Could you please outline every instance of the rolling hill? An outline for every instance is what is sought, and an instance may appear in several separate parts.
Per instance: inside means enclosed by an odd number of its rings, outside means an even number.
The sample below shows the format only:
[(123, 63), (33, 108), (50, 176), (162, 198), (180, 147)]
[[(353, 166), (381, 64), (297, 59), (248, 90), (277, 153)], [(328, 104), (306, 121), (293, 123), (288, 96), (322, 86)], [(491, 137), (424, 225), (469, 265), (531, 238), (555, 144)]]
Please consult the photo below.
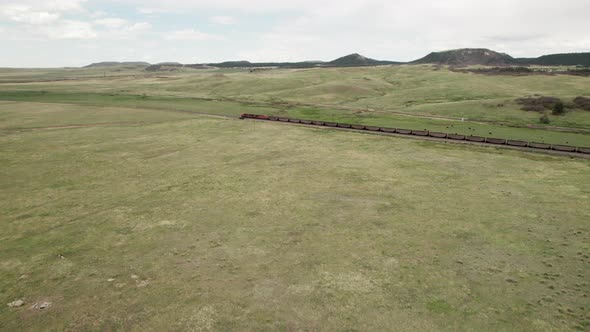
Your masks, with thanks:
[(328, 62), (316, 61), (286, 62), (266, 62), (232, 61), (188, 65), (184, 65), (176, 62), (167, 62), (154, 65), (144, 62), (101, 62), (91, 64), (83, 68), (109, 67), (125, 65), (130, 66), (145, 66), (150, 71), (183, 67), (201, 69), (214, 67), (219, 68), (264, 68), (268, 67), (281, 68), (303, 68), (326, 67), (351, 67), (408, 64), (431, 64), (457, 66), (481, 65), (488, 66), (521, 66), (536, 65), (559, 66), (590, 66), (590, 52), (582, 53), (568, 53), (544, 55), (536, 58), (514, 58), (510, 55), (483, 48), (465, 48), (436, 52), (432, 52), (422, 58), (409, 62), (402, 62), (383, 60), (377, 60), (355, 53), (344, 56)]
[(104, 67), (123, 66), (121, 65), (128, 66), (149, 66), (152, 64), (145, 62), (120, 62), (106, 61), (108, 62), (103, 62), (93, 63), (83, 67), (84, 68), (95, 68)]
[(518, 63), (522, 64), (535, 65), (545, 65), (554, 66), (558, 65), (571, 66), (579, 65), (584, 66), (590, 66), (590, 52), (583, 53), (565, 53), (545, 55), (541, 56), (537, 58), (519, 58), (515, 59)]
[(480, 48), (466, 48), (464, 49), (460, 49), (437, 52), (433, 52), (422, 58), (411, 62), (411, 64), (433, 64), (459, 66), (478, 65), (502, 66), (507, 65), (518, 64), (514, 58), (507, 54), (503, 53), (499, 53), (488, 49)]
[(400, 62), (389, 61), (385, 61), (377, 60), (365, 57), (357, 53), (355, 53), (342, 57), (326, 63), (327, 66), (346, 67), (355, 66), (370, 66), (383, 65), (396, 64), (400, 64)]

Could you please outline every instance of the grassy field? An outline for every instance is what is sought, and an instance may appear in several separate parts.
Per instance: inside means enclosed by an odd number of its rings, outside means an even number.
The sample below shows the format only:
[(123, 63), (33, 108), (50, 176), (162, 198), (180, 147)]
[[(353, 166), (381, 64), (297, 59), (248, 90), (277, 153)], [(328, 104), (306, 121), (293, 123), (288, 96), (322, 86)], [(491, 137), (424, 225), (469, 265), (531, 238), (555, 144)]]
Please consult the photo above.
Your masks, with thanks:
[(49, 82), (69, 80), (86, 80), (96, 78), (104, 78), (108, 75), (109, 79), (115, 77), (119, 78), (127, 76), (137, 76), (145, 68), (141, 66), (110, 66), (112, 67), (82, 68), (47, 68), (29, 69), (7, 68), (0, 68), (0, 83), (4, 84), (17, 83), (40, 82)]
[(540, 124), (540, 113), (522, 111), (515, 98), (538, 95), (559, 97), (567, 103), (577, 96), (590, 96), (590, 78), (564, 75), (548, 76), (493, 76), (458, 73), (447, 69), (423, 65), (382, 67), (266, 70), (251, 72), (243, 69), (201, 70), (184, 69), (176, 72), (147, 72), (138, 67), (124, 67), (77, 69), (0, 69), (0, 100), (117, 107), (150, 108), (163, 110), (186, 111), (234, 116), (245, 112), (303, 117), (413, 129), (423, 129), (473, 135), (500, 137), (558, 144), (590, 146), (590, 112), (571, 108), (564, 116), (550, 116), (551, 124)]
[[(113, 108), (135, 108), (148, 109), (178, 113), (200, 113), (238, 117), (242, 113), (251, 113), (288, 116), (290, 117), (372, 125), (463, 134), (524, 140), (529, 141), (580, 146), (590, 146), (590, 132), (583, 131), (573, 132), (534, 128), (507, 126), (490, 123), (484, 123), (447, 119), (427, 118), (382, 112), (360, 112), (351, 110), (331, 109), (303, 106), (291, 106), (246, 102), (178, 97), (84, 93), (75, 93), (32, 91), (0, 92), (0, 99), (7, 102), (18, 101), (29, 102), (28, 110), (36, 110), (38, 103), (55, 103), (60, 105), (53, 107), (71, 109), (73, 113), (81, 107), (91, 106), (96, 109)], [(28, 115), (20, 106), (13, 109), (8, 108), (4, 115), (0, 113), (0, 120), (4, 117), (11, 117), (18, 120), (21, 116), (35, 117), (39, 114)], [(79, 116), (64, 118), (70, 125), (82, 120)], [(142, 121), (142, 116), (135, 117), (135, 121)], [(11, 122), (6, 122), (5, 126), (11, 127)]]
[[(268, 330), (392, 330), (553, 331), (590, 329), (590, 205), (590, 161), (484, 147), (466, 146), (191, 114), (219, 104), (177, 104), (173, 101), (143, 98), (114, 101), (112, 106), (93, 94), (75, 101), (62, 96), (46, 103), (0, 101), (0, 210), (0, 301), (0, 330), (196, 330)], [(52, 302), (47, 310), (30, 309), (33, 303)], [(13, 309), (4, 304), (22, 298), (26, 305)], [(294, 109), (312, 116), (316, 110)], [(236, 110), (229, 104), (218, 109)]]

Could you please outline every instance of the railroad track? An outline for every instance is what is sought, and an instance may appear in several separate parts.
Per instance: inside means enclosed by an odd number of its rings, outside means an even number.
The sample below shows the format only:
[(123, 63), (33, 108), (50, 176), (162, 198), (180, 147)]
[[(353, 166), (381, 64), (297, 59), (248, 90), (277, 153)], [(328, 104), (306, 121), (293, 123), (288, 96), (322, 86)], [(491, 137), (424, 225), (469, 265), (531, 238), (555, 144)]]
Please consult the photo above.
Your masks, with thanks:
[(240, 119), (249, 119), (297, 124), (309, 126), (368, 132), (394, 135), (407, 136), (432, 140), (466, 143), (510, 148), (522, 150), (581, 157), (586, 158), (590, 158), (590, 147), (580, 147), (567, 145), (551, 144), (499, 138), (454, 134), (421, 130), (416, 130), (362, 125), (332, 122), (317, 120), (311, 120), (253, 114), (245, 113), (240, 116)]

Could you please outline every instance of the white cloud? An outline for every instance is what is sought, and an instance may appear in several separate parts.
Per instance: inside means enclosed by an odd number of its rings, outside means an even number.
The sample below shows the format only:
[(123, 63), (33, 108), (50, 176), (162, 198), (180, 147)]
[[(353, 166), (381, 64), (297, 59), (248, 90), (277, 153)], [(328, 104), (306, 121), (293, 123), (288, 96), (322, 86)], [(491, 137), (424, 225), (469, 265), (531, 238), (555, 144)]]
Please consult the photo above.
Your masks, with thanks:
[[(413, 60), (435, 50), (464, 47), (486, 47), (516, 56), (536, 56), (549, 53), (590, 51), (590, 36), (587, 32), (587, 14), (590, 9), (589, 0), (565, 0), (558, 2), (551, 0), (447, 0), (443, 1), (421, 0), (404, 1), (400, 0), (292, 0), (288, 1), (266, 0), (91, 0), (0, 0), (0, 23), (5, 28), (0, 41), (9, 46), (2, 50), (3, 62), (16, 63), (47, 64), (101, 58), (139, 58), (148, 53), (155, 60), (184, 61), (197, 61), (194, 57), (197, 53), (200, 61), (213, 61), (236, 59), (255, 61), (274, 61), (329, 60), (355, 51), (372, 58), (392, 60)], [(113, 17), (112, 9), (135, 7), (147, 18), (138, 23), (132, 15), (124, 16), (122, 11)], [(236, 24), (241, 23), (240, 29), (229, 29), (222, 37), (214, 30), (203, 31), (193, 28), (193, 24), (219, 29), (218, 25)], [(25, 56), (31, 53), (29, 40), (40, 42), (48, 38), (49, 42), (43, 44), (44, 56)], [(83, 49), (80, 40), (93, 39), (92, 45), (101, 45), (92, 52)], [(177, 41), (217, 41), (204, 49), (197, 43), (181, 43)], [(175, 31), (167, 32), (158, 23), (173, 22)], [(64, 58), (66, 48), (72, 55)], [(159, 20), (147, 19), (158, 16)]]
[(66, 12), (75, 12), (83, 10), (82, 3), (86, 2), (86, 0), (22, 0), (16, 1), (12, 0), (4, 1), (0, 5), (0, 16), (10, 17), (12, 15), (43, 13), (54, 15), (59, 15)]
[(150, 23), (146, 22), (141, 22), (139, 23), (135, 23), (130, 25), (125, 28), (125, 31), (132, 32), (146, 31), (152, 28), (152, 26)]
[(131, 23), (124, 19), (118, 18), (107, 18), (103, 19), (95, 20), (94, 23), (97, 26), (106, 29), (100, 33), (103, 38), (116, 39), (129, 39), (137, 37), (137, 34), (148, 31), (152, 28), (151, 24), (147, 22)]
[(33, 24), (37, 25), (44, 24), (48, 24), (57, 21), (60, 17), (60, 15), (56, 13), (42, 12), (30, 12), (26, 13), (21, 13), (12, 18), (14, 21), (19, 22)]
[(117, 29), (122, 27), (128, 25), (128, 21), (124, 19), (118, 18), (105, 18), (103, 19), (99, 19), (94, 21), (95, 24), (111, 29)]
[(81, 4), (86, 0), (53, 0), (49, 1), (33, 0), (21, 0), (18, 2), (12, 1), (0, 5), (0, 17), (22, 25), (19, 31), (21, 34), (28, 33), (24, 38), (35, 38), (35, 36), (43, 36), (50, 39), (89, 39), (96, 38), (97, 34), (90, 23), (78, 20), (73, 20), (63, 19), (62, 16), (71, 12), (79, 12), (83, 10)]
[(48, 26), (43, 28), (42, 33), (46, 34), (48, 38), (55, 39), (93, 39), (98, 36), (97, 32), (93, 28), (93, 27), (90, 23), (79, 21), (64, 20), (59, 22), (59, 24)]
[(106, 18), (93, 21), (94, 26), (98, 29), (97, 34), (97, 38), (113, 41), (127, 40), (130, 41), (143, 39), (142, 34), (150, 32), (152, 25), (148, 22), (143, 22), (133, 23), (121, 18)]
[(24, 5), (10, 5), (0, 5), (0, 18), (3, 17), (14, 22), (21, 23), (31, 24), (35, 25), (42, 24), (46, 24), (57, 21), (61, 15), (59, 13), (55, 13), (43, 11), (33, 11), (31, 7)]
[(158, 14), (179, 14), (183, 13), (183, 10), (172, 7), (171, 6), (159, 7), (155, 6), (157, 7), (141, 7), (137, 8), (137, 11), (142, 14), (152, 16)]
[[(415, 0), (410, 2), (370, 0), (352, 2), (344, 1), (330, 10), (331, 2), (325, 2), (309, 7), (310, 1), (298, 1), (302, 6), (301, 13), (294, 18), (285, 19), (258, 38), (259, 42), (246, 49), (240, 50), (241, 57), (257, 61), (277, 61), (315, 59), (329, 60), (348, 53), (358, 52), (370, 57), (392, 60), (412, 60), (425, 55), (431, 51), (467, 47), (487, 47), (516, 56), (536, 56), (553, 52), (589, 51), (590, 47), (586, 30), (587, 20), (583, 13), (590, 9), (590, 4), (585, 0), (568, 0), (568, 5), (542, 0), (496, 1), (450, 0), (438, 2)], [(252, 0), (257, 2), (265, 0)]]
[(150, 15), (157, 13), (155, 12), (157, 11), (152, 8), (148, 8), (140, 7), (142, 8), (137, 8), (137, 11), (141, 13), (141, 14)]
[(89, 13), (91, 14), (89, 15), (94, 18), (98, 18), (107, 16), (107, 13), (104, 11), (100, 10)]
[(33, 6), (52, 11), (58, 11), (62, 12), (69, 11), (82, 11), (83, 9), (82, 4), (86, 2), (86, 0), (21, 0), (20, 2), (30, 3)]
[(336, 10), (340, 7), (348, 7), (356, 1), (343, 1), (329, 0), (325, 1), (309, 0), (293, 0), (287, 1), (265, 0), (252, 0), (248, 1), (238, 0), (218, 0), (214, 1), (206, 0), (167, 0), (164, 5), (162, 0), (126, 0), (127, 3), (139, 6), (139, 11), (146, 14), (180, 12), (190, 10), (198, 10), (209, 9), (254, 12), (271, 12), (293, 10), (301, 11), (302, 10), (308, 10), (319, 7), (332, 10)]
[(209, 21), (214, 24), (225, 25), (231, 25), (236, 24), (236, 19), (230, 16), (214, 16), (209, 18)]
[(203, 32), (193, 29), (185, 29), (183, 30), (178, 30), (164, 33), (164, 38), (168, 40), (175, 40), (194, 41), (217, 40), (223, 39), (221, 36), (211, 34)]
[(152, 8), (146, 8), (142, 7), (137, 9), (141, 14), (152, 15), (150, 14), (154, 14), (157, 12)]
[(5, 3), (0, 3), (0, 19), (4, 18), (13, 22), (31, 25), (49, 25), (59, 23), (62, 18), (65, 14), (83, 12), (82, 4), (87, 0), (21, 0), (17, 1), (11, 0), (1, 0)]

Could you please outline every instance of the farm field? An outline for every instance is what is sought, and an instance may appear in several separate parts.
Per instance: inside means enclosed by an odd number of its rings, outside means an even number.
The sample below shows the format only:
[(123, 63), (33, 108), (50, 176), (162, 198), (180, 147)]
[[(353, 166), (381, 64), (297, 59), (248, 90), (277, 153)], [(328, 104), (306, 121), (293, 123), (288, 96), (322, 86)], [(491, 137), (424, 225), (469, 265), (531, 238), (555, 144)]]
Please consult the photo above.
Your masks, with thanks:
[[(140, 82), (98, 82), (104, 89), (90, 83), (0, 84), (0, 227), (0, 330), (231, 330), (254, 331), (297, 330), (420, 330), (533, 331), (590, 329), (590, 283), (590, 161), (485, 147), (467, 146), (218, 117), (199, 114), (234, 115), (255, 110), (308, 117), (340, 118), (385, 124), (403, 120), (416, 125), (435, 125), (436, 120), (393, 114), (367, 116), (350, 111), (299, 106), (285, 108), (276, 104), (191, 99), (198, 93), (142, 87)], [(519, 135), (552, 134), (556, 140), (587, 142), (587, 134), (472, 123)], [(135, 85), (128, 93), (107, 95), (121, 89), (118, 84)], [(23, 307), (11, 308), (5, 304), (20, 299), (26, 301)], [(32, 304), (50, 302), (48, 310), (33, 310)], [(174, 80), (189, 80), (187, 73), (178, 73)], [(575, 95), (575, 88), (561, 93)]]

